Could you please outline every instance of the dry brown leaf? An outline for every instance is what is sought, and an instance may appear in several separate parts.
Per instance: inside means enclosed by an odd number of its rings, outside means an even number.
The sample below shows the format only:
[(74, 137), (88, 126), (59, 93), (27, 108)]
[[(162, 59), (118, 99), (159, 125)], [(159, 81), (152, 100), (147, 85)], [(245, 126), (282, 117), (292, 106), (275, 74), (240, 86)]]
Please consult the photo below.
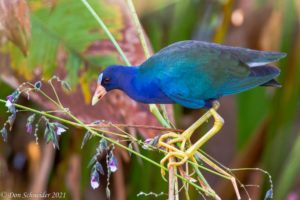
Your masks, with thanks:
[(9, 40), (19, 47), (23, 54), (27, 56), (30, 34), (30, 22), (29, 11), (26, 0), (0, 0), (0, 38), (4, 38)]

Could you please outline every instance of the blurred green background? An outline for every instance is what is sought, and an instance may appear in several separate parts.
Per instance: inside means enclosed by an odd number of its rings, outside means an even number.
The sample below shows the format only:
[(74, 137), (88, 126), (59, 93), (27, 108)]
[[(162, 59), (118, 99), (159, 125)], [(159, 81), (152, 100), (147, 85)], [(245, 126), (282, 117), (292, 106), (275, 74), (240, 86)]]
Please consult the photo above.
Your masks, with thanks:
[[(300, 117), (299, 113), (300, 77), (300, 0), (154, 0), (150, 2), (141, 0), (134, 0), (136, 9), (144, 29), (155, 52), (167, 45), (177, 41), (191, 39), (208, 41), (262, 50), (287, 52), (288, 56), (277, 63), (281, 70), (279, 81), (284, 86), (280, 89), (264, 88), (257, 88), (241, 94), (222, 98), (220, 113), (225, 120), (225, 127), (205, 147), (205, 151), (226, 166), (233, 168), (262, 168), (271, 174), (274, 187), (274, 199), (286, 199), (291, 200), (300, 199)], [(48, 78), (56, 74), (69, 81), (75, 92), (71, 94), (76, 96), (82, 102), (89, 102), (94, 83), (99, 72), (104, 66), (122, 62), (118, 55), (97, 23), (80, 1), (71, 0), (43, 1), (20, 1), (15, 5), (9, 1), (2, 0), (0, 24), (5, 28), (0, 30), (0, 79), (0, 96), (2, 100), (14, 90), (13, 87), (25, 80), (33, 81), (42, 77)], [(89, 170), (86, 165), (93, 154), (98, 143), (97, 139), (91, 140), (83, 150), (79, 149), (83, 134), (81, 130), (71, 129), (68, 134), (62, 136), (60, 142), (61, 150), (54, 151), (40, 139), (40, 145), (35, 145), (35, 138), (25, 133), (26, 113), (20, 113), (7, 143), (0, 141), (0, 191), (26, 192), (33, 191), (66, 192), (66, 199), (105, 199), (105, 188), (106, 178), (102, 176), (100, 189), (92, 190), (89, 184)], [(112, 199), (151, 199), (155, 197), (136, 196), (140, 192), (167, 192), (167, 183), (161, 179), (159, 169), (134, 157), (128, 157), (119, 149), (119, 170), (111, 179)], [(132, 62), (136, 64), (143, 62), (143, 53), (140, 47), (133, 53), (138, 41), (135, 28), (129, 25), (128, 8), (123, 1), (90, 0), (91, 5), (108, 26)], [(252, 185), (246, 188), (253, 199), (262, 199), (270, 186), (266, 175), (257, 171), (241, 171), (236, 174), (242, 183)], [(186, 109), (176, 105), (173, 112), (178, 128), (186, 128), (204, 112)], [(223, 199), (236, 199), (230, 182), (210, 174), (206, 174), (211, 185)], [(108, 112), (107, 120), (129, 122), (133, 115), (128, 108), (120, 119), (118, 112), (128, 104), (121, 104)], [(23, 98), (19, 103), (36, 108), (48, 106), (36, 97), (30, 102)], [(4, 123), (8, 116), (4, 104), (0, 108), (0, 124)], [(146, 155), (158, 161), (163, 156), (157, 153), (140, 150)], [(191, 199), (202, 199), (195, 191), (190, 190)], [(83, 119), (88, 116), (84, 109), (76, 108)], [(141, 137), (150, 137), (151, 133), (143, 133)], [(166, 194), (156, 199), (167, 199)]]

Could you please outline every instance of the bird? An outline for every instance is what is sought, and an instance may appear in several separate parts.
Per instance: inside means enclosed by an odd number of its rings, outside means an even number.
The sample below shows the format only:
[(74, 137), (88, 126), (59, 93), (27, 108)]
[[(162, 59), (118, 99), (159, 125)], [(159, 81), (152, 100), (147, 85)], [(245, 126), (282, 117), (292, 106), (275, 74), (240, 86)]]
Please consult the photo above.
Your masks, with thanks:
[(94, 105), (108, 92), (115, 89), (122, 90), (131, 98), (138, 102), (149, 104), (179, 104), (185, 107), (194, 109), (199, 108), (207, 108), (211, 107), (211, 102), (218, 99), (223, 96), (239, 93), (260, 86), (267, 86), (280, 87), (280, 85), (274, 78), (280, 74), (280, 70), (276, 67), (268, 64), (279, 60), (287, 55), (286, 53), (261, 51), (253, 50), (245, 48), (235, 47), (200, 41), (191, 40), (177, 42), (166, 47), (156, 53), (139, 66), (127, 66), (115, 65), (107, 67), (99, 76), (97, 82), (97, 88), (92, 100), (92, 105)]
[[(122, 90), (131, 98), (138, 102), (149, 104), (179, 104), (185, 107), (193, 109), (204, 108), (209, 109), (206, 113), (181, 134), (173, 133), (172, 132), (162, 135), (159, 140), (158, 145), (166, 148), (171, 151), (161, 160), (161, 165), (171, 157), (182, 159), (168, 164), (168, 166), (176, 166), (181, 165), (194, 155), (201, 146), (221, 129), (224, 122), (222, 118), (217, 112), (219, 105), (218, 101), (221, 97), (239, 93), (261, 86), (282, 87), (275, 79), (280, 73), (280, 69), (275, 66), (270, 64), (277, 61), (286, 56), (286, 53), (280, 52), (259, 51), (240, 47), (236, 47), (201, 41), (188, 40), (174, 43), (162, 49), (153, 55), (138, 66), (131, 66), (113, 65), (106, 68), (98, 77), (96, 90), (92, 99), (92, 105), (94, 105), (108, 92), (115, 89)], [(212, 116), (215, 120), (213, 127), (196, 142), (186, 148), (186, 146), (193, 132)], [(174, 149), (172, 145), (180, 143), (180, 148)]]

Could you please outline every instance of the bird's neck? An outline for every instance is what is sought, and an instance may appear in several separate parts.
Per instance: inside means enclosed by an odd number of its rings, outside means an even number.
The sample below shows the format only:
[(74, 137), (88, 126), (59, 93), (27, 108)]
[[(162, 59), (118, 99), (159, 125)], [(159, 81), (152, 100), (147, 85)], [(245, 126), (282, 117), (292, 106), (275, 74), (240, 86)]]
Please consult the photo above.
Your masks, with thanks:
[(125, 67), (121, 70), (125, 70), (122, 72), (123, 76), (120, 79), (119, 89), (123, 91), (130, 97), (135, 100), (139, 102), (146, 103), (163, 103), (161, 104), (173, 103), (173, 101), (162, 92), (155, 81), (150, 79), (150, 77), (141, 76), (140, 72), (138, 67)]
[(132, 84), (137, 76), (138, 72), (138, 68), (133, 66), (132, 67), (124, 66), (118, 66), (117, 70), (116, 71), (115, 75), (117, 79), (118, 80), (116, 86), (115, 85), (114, 89), (119, 89), (127, 93), (127, 91), (134, 89)]

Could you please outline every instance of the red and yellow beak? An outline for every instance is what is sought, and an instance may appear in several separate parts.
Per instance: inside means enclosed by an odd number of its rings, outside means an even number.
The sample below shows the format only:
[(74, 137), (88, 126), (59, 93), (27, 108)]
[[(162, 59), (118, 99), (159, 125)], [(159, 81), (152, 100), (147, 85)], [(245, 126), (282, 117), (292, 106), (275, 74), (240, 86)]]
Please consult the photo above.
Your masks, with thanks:
[(93, 97), (92, 100), (92, 106), (94, 106), (102, 97), (103, 99), (103, 97), (107, 92), (106, 90), (101, 84), (97, 83), (97, 87)]

